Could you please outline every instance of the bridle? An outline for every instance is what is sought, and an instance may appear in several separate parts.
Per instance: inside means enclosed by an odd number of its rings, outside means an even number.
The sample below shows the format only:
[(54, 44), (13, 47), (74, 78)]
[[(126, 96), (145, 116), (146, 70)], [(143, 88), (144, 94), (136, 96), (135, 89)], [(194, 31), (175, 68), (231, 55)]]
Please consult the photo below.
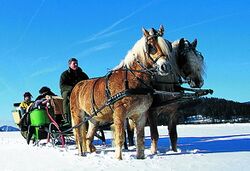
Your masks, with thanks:
[(189, 47), (191, 46), (189, 42), (186, 40), (185, 39), (185, 43), (189, 44), (188, 45), (188, 47), (185, 46), (179, 53), (178, 51), (179, 55), (184, 56), (186, 56), (188, 52), (193, 51), (194, 52), (196, 56), (200, 56), (202, 59), (203, 61), (204, 59), (204, 58), (201, 52), (200, 52), (194, 48), (193, 47)]
[[(196, 56), (201, 58), (202, 62), (204, 59), (204, 58), (201, 52), (200, 52), (193, 47), (192, 46), (189, 42), (190, 41), (184, 40), (185, 41), (184, 44), (188, 44), (188, 46), (185, 45), (184, 48), (182, 48), (178, 53), (178, 57), (179, 55), (181, 59), (183, 57), (187, 58), (187, 54), (192, 51)], [(191, 78), (189, 78), (185, 72), (184, 73), (182, 68), (182, 71), (184, 75), (179, 74), (182, 78), (183, 76), (184, 81), (185, 79), (187, 83), (190, 83), (191, 82)]]
[[(117, 101), (127, 96), (134, 95), (144, 95), (153, 94), (154, 90), (151, 85), (144, 81), (143, 78), (138, 77), (136, 73), (142, 73), (148, 75), (152, 78), (155, 74), (157, 69), (157, 67), (147, 68), (149, 67), (145, 66), (135, 55), (135, 59), (138, 64), (141, 68), (140, 70), (128, 68), (126, 65), (122, 68), (116, 70), (112, 70), (108, 72), (108, 74), (104, 77), (105, 81), (105, 92), (107, 100), (105, 104), (102, 106), (98, 108), (96, 104), (95, 105), (94, 92), (94, 88), (96, 84), (99, 79), (96, 79), (93, 85), (93, 89), (91, 97), (92, 109), (92, 113), (93, 115), (97, 115), (101, 110), (107, 106), (112, 110), (113, 110), (112, 105)], [(109, 86), (109, 79), (113, 73), (117, 71), (117, 70), (121, 70), (125, 72), (124, 85), (125, 89), (120, 92), (116, 94), (112, 95), (111, 94)], [(144, 56), (145, 54), (146, 58), (150, 59), (152, 63), (152, 65), (155, 65), (158, 60), (162, 57), (165, 57), (161, 55), (160, 55), (155, 59), (152, 57), (149, 51), (149, 47), (147, 47), (151, 44), (148, 42), (148, 37), (146, 37), (146, 51), (144, 51)], [(133, 89), (129, 87), (128, 74), (130, 73), (141, 83), (141, 87)]]
[[(143, 71), (147, 73), (152, 76), (156, 76), (154, 75), (156, 74), (158, 69), (156, 65), (155, 65), (159, 59), (163, 57), (167, 57), (168, 56), (164, 56), (162, 53), (158, 55), (155, 59), (151, 56), (150, 51), (150, 47), (152, 46), (150, 42), (150, 40), (154, 39), (156, 39), (161, 35), (157, 34), (153, 34), (153, 35), (146, 36), (145, 39), (146, 40), (145, 45), (145, 50), (144, 48), (143, 52), (146, 57), (146, 58), (150, 59), (151, 63), (151, 64), (153, 67), (149, 69), (149, 68), (145, 66), (142, 62), (139, 61), (137, 57), (135, 57), (136, 59), (136, 61), (142, 69), (138, 71), (142, 71)], [(158, 48), (154, 47), (152, 47), (156, 49)], [(155, 41), (157, 40), (153, 40)], [(137, 71), (139, 70), (135, 70)]]
[[(153, 39), (157, 39), (160, 35), (156, 34), (152, 35), (150, 35), (146, 37), (145, 36), (146, 42), (145, 41), (146, 46), (144, 47), (146, 47), (144, 52), (147, 57), (148, 58), (152, 61), (153, 65), (157, 63), (157, 62), (160, 58), (165, 57), (161, 54), (154, 59), (151, 55), (149, 51), (150, 51), (150, 47), (152, 46), (150, 42), (149, 41)], [(153, 48), (155, 48), (154, 46)]]

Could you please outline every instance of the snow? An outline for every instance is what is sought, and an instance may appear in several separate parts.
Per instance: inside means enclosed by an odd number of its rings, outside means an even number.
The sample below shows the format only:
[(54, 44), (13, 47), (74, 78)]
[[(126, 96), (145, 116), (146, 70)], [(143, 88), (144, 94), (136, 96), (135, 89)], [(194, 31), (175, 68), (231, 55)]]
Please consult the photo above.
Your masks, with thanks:
[[(145, 143), (146, 145), (145, 153), (146, 157), (144, 160), (137, 160), (135, 156), (136, 152), (134, 147), (130, 147), (128, 151), (123, 150), (123, 160), (121, 161), (114, 159), (114, 149), (110, 144), (109, 140), (106, 146), (101, 144), (100, 140), (96, 140), (97, 152), (90, 154), (89, 152), (86, 157), (81, 157), (77, 155), (77, 150), (74, 144), (67, 145), (66, 148), (54, 147), (49, 143), (47, 145), (45, 140), (40, 142), (39, 146), (27, 145), (25, 140), (19, 132), (0, 132), (0, 171), (19, 170), (31, 171), (36, 170), (40, 171), (49, 170), (53, 171), (70, 170), (86, 170), (90, 171), (95, 170), (125, 171), (162, 170), (177, 170), (181, 171), (196, 170), (214, 171), (219, 170), (237, 170), (246, 171), (250, 170), (250, 123), (247, 124), (227, 124), (205, 125), (180, 125), (177, 127), (179, 136), (178, 143), (178, 152), (176, 153), (169, 149), (169, 138), (167, 132), (167, 127), (163, 126), (159, 126), (160, 139), (159, 144), (159, 153), (151, 156), (149, 147), (150, 143), (149, 128), (145, 127), (146, 137)], [(110, 131), (105, 131), (107, 138), (111, 138)]]

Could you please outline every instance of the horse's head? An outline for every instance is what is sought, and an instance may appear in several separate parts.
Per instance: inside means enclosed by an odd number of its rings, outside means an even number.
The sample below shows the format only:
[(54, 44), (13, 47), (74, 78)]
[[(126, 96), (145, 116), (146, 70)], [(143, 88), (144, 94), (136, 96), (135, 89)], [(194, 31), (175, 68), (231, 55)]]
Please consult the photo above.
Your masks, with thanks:
[(132, 49), (127, 53), (126, 57), (122, 60), (120, 64), (113, 69), (115, 70), (121, 68), (125, 66), (130, 69), (138, 70), (142, 70), (151, 71), (148, 69), (154, 69), (156, 68), (159, 75), (163, 75), (168, 74), (169, 70), (169, 65), (168, 61), (171, 55), (172, 46), (167, 44), (167, 43), (162, 37), (164, 30), (163, 26), (160, 26), (160, 28), (157, 32), (154, 28), (149, 31), (143, 28), (142, 30), (143, 34), (142, 38), (136, 42)]
[(196, 49), (197, 43), (197, 39), (196, 39), (191, 43), (187, 40), (183, 38), (179, 40), (177, 52), (177, 64), (180, 71), (180, 75), (186, 80), (187, 80), (191, 88), (199, 88), (203, 86), (204, 82), (203, 78), (204, 70), (204, 59), (201, 53), (197, 50)]
[(157, 68), (158, 74), (163, 75), (167, 74), (169, 71), (169, 65), (168, 61), (171, 53), (171, 47), (169, 47), (169, 46), (162, 37), (164, 33), (164, 29), (162, 25), (161, 25), (158, 31), (152, 28), (149, 32), (145, 29), (144, 28), (142, 29), (144, 37), (145, 43), (144, 55), (145, 66), (150, 67), (148, 68), (154, 67), (152, 68)]

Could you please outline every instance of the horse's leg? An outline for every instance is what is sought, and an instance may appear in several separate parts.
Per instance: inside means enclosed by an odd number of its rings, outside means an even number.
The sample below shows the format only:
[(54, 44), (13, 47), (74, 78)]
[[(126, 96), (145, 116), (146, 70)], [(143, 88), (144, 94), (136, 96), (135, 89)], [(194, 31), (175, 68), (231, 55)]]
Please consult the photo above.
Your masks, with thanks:
[(147, 112), (146, 112), (142, 114), (141, 115), (136, 121), (136, 125), (137, 141), (136, 147), (137, 151), (137, 159), (144, 159), (145, 155), (144, 157), (144, 148), (145, 150), (144, 143), (144, 129), (146, 122), (147, 116)]
[(127, 128), (128, 140), (129, 146), (131, 146), (135, 145), (134, 142), (134, 129), (132, 125), (130, 124), (131, 120), (129, 119), (126, 120)]
[(124, 143), (124, 136), (125, 128), (124, 130), (125, 114), (124, 109), (120, 107), (119, 106), (116, 110), (115, 108), (114, 117), (114, 127), (115, 131), (114, 135), (115, 143), (115, 158), (122, 160), (122, 147)]
[(172, 150), (175, 152), (177, 152), (177, 137), (178, 139), (177, 132), (177, 119), (175, 118), (173, 119), (169, 119), (168, 128), (170, 138)]
[(101, 135), (102, 144), (106, 144), (106, 141), (104, 131), (103, 129), (98, 130), (100, 131)]
[(157, 113), (155, 111), (149, 110), (148, 117), (149, 124), (150, 128), (151, 140), (151, 152), (152, 154), (156, 154), (157, 152), (157, 150), (158, 146), (157, 148), (158, 143), (159, 135), (157, 127)]
[(125, 134), (124, 149), (128, 150), (127, 139), (128, 141), (129, 146), (133, 146), (134, 144), (134, 128), (132, 128), (132, 126), (130, 124), (130, 120), (128, 117), (125, 122), (126, 128)]
[(96, 151), (96, 149), (94, 145), (93, 144), (93, 140), (98, 127), (98, 124), (96, 123), (89, 122), (89, 124), (86, 140), (87, 150), (88, 152), (92, 152)]
[(124, 133), (124, 149), (127, 150), (128, 150), (127, 139), (127, 134), (125, 130)]
[[(75, 138), (76, 144), (78, 147), (78, 151), (79, 155), (84, 156), (85, 156), (86, 148), (86, 123), (84, 123), (82, 124), (73, 130), (73, 131)], [(80, 124), (82, 121), (81, 111), (79, 110), (71, 110), (72, 127), (74, 127), (76, 125)]]

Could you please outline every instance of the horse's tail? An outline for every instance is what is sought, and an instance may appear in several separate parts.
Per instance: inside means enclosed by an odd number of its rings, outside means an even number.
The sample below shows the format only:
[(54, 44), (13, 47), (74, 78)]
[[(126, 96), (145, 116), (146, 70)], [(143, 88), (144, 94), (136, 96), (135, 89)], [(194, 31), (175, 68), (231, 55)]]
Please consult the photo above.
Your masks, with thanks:
[(130, 126), (128, 126), (131, 132), (132, 131), (136, 128), (135, 122), (131, 119), (128, 119), (128, 125)]
[[(86, 133), (87, 129), (86, 127), (86, 123), (83, 123), (83, 119), (84, 119), (86, 114), (81, 105), (81, 101), (79, 100), (82, 100), (81, 93), (82, 88), (87, 84), (87, 81), (81, 81), (75, 86), (71, 93), (70, 100), (70, 107), (71, 113), (72, 127), (77, 126), (77, 127), (73, 130), (75, 138), (76, 143), (78, 147), (79, 155), (85, 155), (86, 150), (87, 152), (86, 139)], [(76, 125), (80, 125), (78, 126)]]

